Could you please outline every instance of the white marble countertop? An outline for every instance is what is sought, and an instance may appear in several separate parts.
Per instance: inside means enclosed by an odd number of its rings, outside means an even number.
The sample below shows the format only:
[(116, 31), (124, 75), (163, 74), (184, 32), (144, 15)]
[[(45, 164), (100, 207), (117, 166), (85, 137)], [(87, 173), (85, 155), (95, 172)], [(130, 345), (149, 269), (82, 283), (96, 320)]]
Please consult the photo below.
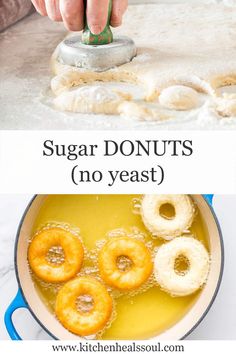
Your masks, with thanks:
[[(234, 196), (216, 196), (213, 203), (222, 228), (225, 244), (225, 251), (226, 255), (225, 268), (222, 284), (218, 295), (209, 313), (203, 321), (187, 339), (216, 339), (229, 340), (236, 339), (236, 283), (235, 279), (236, 259), (236, 247), (235, 226), (236, 195)], [(4, 326), (3, 317), (6, 309), (17, 292), (17, 283), (15, 278), (13, 261), (14, 243), (15, 236), (18, 224), (25, 208), (31, 197), (30, 195), (1, 195), (0, 200), (0, 295), (0, 339), (9, 339), (8, 335)], [(14, 316), (14, 322), (21, 336), (25, 339), (48, 339), (50, 338), (32, 317), (30, 313), (26, 310), (18, 310)]]

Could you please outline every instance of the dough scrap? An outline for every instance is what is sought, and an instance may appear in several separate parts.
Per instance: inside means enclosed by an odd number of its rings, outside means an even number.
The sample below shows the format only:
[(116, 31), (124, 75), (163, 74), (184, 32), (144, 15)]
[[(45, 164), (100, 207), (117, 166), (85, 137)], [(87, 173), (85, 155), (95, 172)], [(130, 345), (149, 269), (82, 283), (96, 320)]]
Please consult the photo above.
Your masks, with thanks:
[(145, 103), (140, 102), (128, 101), (124, 101), (119, 105), (118, 110), (119, 114), (125, 117), (139, 120), (150, 121), (164, 121), (173, 118), (173, 115), (165, 111), (161, 110), (157, 107), (149, 107), (145, 105)]
[[(236, 84), (236, 27), (235, 23), (236, 13), (236, 7), (229, 7), (223, 4), (185, 4), (150, 4), (129, 6), (128, 10), (125, 16), (124, 23), (120, 28), (114, 30), (115, 35), (124, 34), (132, 38), (135, 42), (138, 49), (138, 55), (131, 62), (105, 72), (94, 72), (76, 68), (72, 68), (57, 61), (57, 48), (52, 57), (52, 70), (55, 76), (52, 80), (51, 87), (56, 96), (74, 87), (93, 83), (97, 81), (110, 82), (126, 82), (143, 86), (143, 99), (149, 102), (154, 102), (159, 96), (162, 90), (174, 85), (184, 85), (205, 93), (212, 98), (217, 97), (216, 88)], [(158, 109), (144, 109), (142, 104), (135, 102), (134, 108), (137, 115), (146, 119), (161, 119), (158, 115)], [(118, 109), (121, 115), (127, 106), (131, 110), (131, 102), (123, 102), (127, 105)], [(111, 109), (105, 109), (106, 102), (101, 113), (105, 113)], [(82, 113), (84, 109), (80, 107), (76, 110)], [(112, 113), (117, 115), (117, 105)], [(95, 114), (97, 109), (95, 105), (92, 109)], [(226, 101), (226, 106), (231, 103)], [(229, 109), (226, 115), (232, 111)]]
[(236, 94), (224, 94), (223, 97), (220, 97), (215, 100), (216, 108), (217, 113), (221, 116), (226, 117), (236, 117)]
[(168, 108), (168, 109), (179, 110), (190, 110), (197, 107), (199, 103), (199, 96), (196, 90), (192, 89), (192, 88), (180, 85), (174, 85), (167, 88), (162, 91), (159, 97), (159, 101), (162, 106)]

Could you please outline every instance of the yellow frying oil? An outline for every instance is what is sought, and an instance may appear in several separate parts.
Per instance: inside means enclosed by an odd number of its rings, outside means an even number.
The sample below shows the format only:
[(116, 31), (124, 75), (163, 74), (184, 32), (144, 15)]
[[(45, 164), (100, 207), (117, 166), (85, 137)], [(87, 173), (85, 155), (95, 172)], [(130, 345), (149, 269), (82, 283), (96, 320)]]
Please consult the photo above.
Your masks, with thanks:
[[(93, 274), (99, 276), (96, 261), (99, 244), (112, 235), (127, 234), (133, 237), (140, 237), (152, 251), (163, 242), (152, 237), (143, 224), (139, 211), (140, 195), (53, 195), (47, 197), (36, 218), (32, 235), (45, 225), (54, 223), (62, 225), (66, 224), (73, 228), (80, 230), (79, 234), (86, 250), (85, 262), (81, 273)], [(114, 311), (113, 320), (98, 338), (105, 339), (148, 339), (166, 330), (180, 320), (188, 311), (196, 301), (200, 292), (184, 297), (173, 297), (161, 290), (154, 282), (150, 280), (149, 285), (134, 293), (119, 294), (109, 289), (114, 298)], [(61, 285), (45, 284), (32, 275), (34, 281), (42, 299), (52, 312), (53, 311), (57, 292)], [(190, 232), (208, 248), (208, 241), (205, 225), (198, 210)], [(168, 206), (161, 211), (168, 217), (172, 217), (172, 210), (168, 210)]]

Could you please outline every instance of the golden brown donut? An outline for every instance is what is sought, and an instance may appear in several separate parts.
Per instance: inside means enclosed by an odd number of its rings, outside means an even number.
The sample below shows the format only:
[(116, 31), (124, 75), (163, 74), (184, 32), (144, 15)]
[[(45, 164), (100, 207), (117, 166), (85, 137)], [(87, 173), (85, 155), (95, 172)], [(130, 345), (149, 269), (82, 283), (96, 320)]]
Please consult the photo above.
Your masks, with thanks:
[[(106, 324), (110, 318), (112, 311), (112, 299), (104, 285), (94, 278), (89, 276), (82, 276), (74, 279), (66, 283), (60, 290), (57, 296), (55, 310), (57, 318), (62, 324), (66, 328), (73, 333), (82, 336), (94, 334), (101, 330)], [(89, 296), (92, 300), (92, 308), (88, 311), (79, 310), (76, 302), (79, 296)]]

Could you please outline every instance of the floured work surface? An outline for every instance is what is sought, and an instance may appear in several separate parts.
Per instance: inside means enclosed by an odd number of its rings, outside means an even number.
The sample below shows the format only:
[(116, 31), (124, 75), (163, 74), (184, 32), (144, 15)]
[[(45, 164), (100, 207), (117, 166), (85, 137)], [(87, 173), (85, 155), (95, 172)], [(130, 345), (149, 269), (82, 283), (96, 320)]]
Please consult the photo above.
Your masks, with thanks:
[[(222, 92), (221, 87), (234, 85), (236, 81), (236, 8), (220, 4), (200, 5), (185, 4), (155, 4), (130, 6), (127, 13), (122, 27), (114, 31), (115, 35), (124, 34), (130, 37), (135, 41), (139, 54), (129, 63), (113, 69), (100, 73), (69, 67), (57, 61), (57, 49), (52, 58), (52, 66), (55, 76), (51, 82), (51, 89), (57, 97), (54, 101), (55, 106), (61, 110), (86, 113), (90, 112), (121, 115), (144, 120), (167, 121), (179, 116), (181, 110), (183, 118), (193, 114), (200, 124), (204, 124), (204, 116), (207, 121), (218, 119), (232, 121), (231, 117), (236, 116), (236, 89), (234, 94), (234, 87), (230, 87), (230, 92)], [(109, 82), (124, 82), (140, 86), (142, 99), (136, 99), (122, 90), (106, 88), (106, 85), (101, 86), (98, 81)]]
[[(223, 117), (216, 113), (214, 99), (208, 94), (196, 92), (200, 106), (194, 109), (185, 111), (178, 111), (160, 106), (158, 96), (148, 107), (153, 109), (153, 117), (148, 121), (141, 118), (136, 119), (140, 111), (136, 113), (137, 108), (136, 103), (142, 103), (141, 98), (149, 92), (144, 86), (117, 82), (111, 84), (103, 83), (104, 87), (113, 87), (115, 92), (125, 92), (126, 100), (130, 92), (138, 100), (134, 102), (125, 100), (126, 110), (132, 112), (132, 116), (127, 115), (83, 114), (57, 110), (53, 105), (55, 98), (50, 89), (50, 71), (49, 64), (52, 51), (65, 36), (65, 29), (61, 23), (54, 23), (47, 18), (33, 14), (0, 34), (0, 129), (137, 129), (200, 129), (236, 129), (236, 119)], [(229, 8), (214, 4), (206, 6), (176, 5), (151, 5), (156, 9), (153, 15), (157, 29), (153, 30), (149, 29), (150, 19), (142, 22), (133, 15), (130, 25), (134, 30), (128, 29), (126, 34), (129, 14), (133, 11), (131, 6), (128, 11), (123, 26), (113, 32), (128, 35), (133, 38), (138, 46), (138, 55), (132, 64), (124, 65), (125, 69), (132, 65), (148, 69), (150, 65), (150, 57), (157, 53), (160, 59), (158, 63), (159, 67), (152, 78), (163, 77), (164, 67), (167, 73), (178, 68), (166, 64), (178, 57), (179, 67), (185, 56), (185, 78), (189, 71), (188, 67), (194, 61), (199, 76), (204, 70), (204, 65), (209, 78), (209, 69), (216, 77), (220, 72), (225, 78), (225, 72), (230, 73), (230, 78), (234, 80), (235, 65), (235, 52), (236, 12), (235, 8)], [(154, 31), (152, 43), (146, 43), (140, 36), (145, 32), (146, 27), (150, 34)], [(179, 7), (171, 27), (166, 18), (173, 17), (173, 9)], [(95, 87), (90, 97), (94, 95), (99, 98), (103, 93)], [(187, 96), (187, 103), (196, 102), (195, 98)], [(158, 118), (157, 109), (162, 112), (162, 120), (153, 120)], [(236, 92), (235, 86), (227, 87), (228, 92)], [(191, 18), (193, 11), (196, 18), (194, 24)], [(196, 48), (196, 40), (201, 41), (201, 46)], [(206, 46), (210, 49), (211, 54), (207, 55)], [(225, 101), (223, 98), (221, 105), (224, 110)], [(134, 12), (143, 7), (136, 6)], [(155, 39), (157, 50), (153, 49)], [(167, 95), (163, 95), (162, 100), (166, 100)], [(203, 27), (207, 26), (208, 30), (204, 32)], [(143, 9), (138, 16), (142, 18)], [(234, 110), (234, 98), (231, 106)], [(150, 7), (146, 4), (144, 10)], [(95, 86), (102, 84), (94, 82)], [(166, 82), (167, 86), (173, 82)], [(178, 20), (181, 14), (182, 21)], [(134, 104), (132, 109), (130, 103)], [(187, 32), (186, 27), (190, 28)]]

